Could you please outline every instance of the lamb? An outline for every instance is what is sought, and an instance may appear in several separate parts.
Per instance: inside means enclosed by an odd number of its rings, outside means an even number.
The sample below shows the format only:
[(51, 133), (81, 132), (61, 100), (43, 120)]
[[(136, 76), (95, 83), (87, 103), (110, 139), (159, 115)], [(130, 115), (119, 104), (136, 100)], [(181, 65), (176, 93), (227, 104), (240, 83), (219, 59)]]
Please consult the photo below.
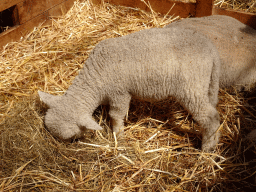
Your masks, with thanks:
[(178, 28), (184, 28), (180, 30), (186, 30), (191, 29), (203, 34), (211, 40), (216, 47), (218, 49), (221, 61), (220, 80), (220, 88), (228, 88), (232, 86), (237, 88), (237, 90), (241, 90), (243, 88), (249, 88), (255, 84), (256, 80), (256, 31), (250, 27), (231, 17), (222, 15), (215, 15), (211, 16), (198, 18), (190, 18), (177, 21), (170, 24), (165, 27), (170, 28)]
[(209, 39), (196, 31), (190, 29), (183, 31), (178, 27), (171, 28), (154, 28), (140, 31), (126, 36), (104, 40), (97, 45), (92, 52), (78, 75), (63, 96), (54, 96), (40, 91), (38, 92), (41, 99), (49, 108), (45, 117), (45, 124), (48, 129), (53, 135), (62, 139), (78, 138), (81, 137), (85, 129), (98, 130), (103, 129), (92, 119), (92, 114), (97, 107), (102, 104), (108, 104), (110, 107), (109, 113), (114, 132), (121, 134), (124, 125), (123, 120), (129, 108), (131, 97), (152, 102), (165, 99), (171, 96), (181, 103), (201, 126), (203, 128), (202, 135), (202, 150), (210, 150), (214, 148), (218, 142), (220, 134), (217, 131), (220, 125), (220, 119), (216, 107), (218, 100), (220, 60), (218, 52), (216, 48)]

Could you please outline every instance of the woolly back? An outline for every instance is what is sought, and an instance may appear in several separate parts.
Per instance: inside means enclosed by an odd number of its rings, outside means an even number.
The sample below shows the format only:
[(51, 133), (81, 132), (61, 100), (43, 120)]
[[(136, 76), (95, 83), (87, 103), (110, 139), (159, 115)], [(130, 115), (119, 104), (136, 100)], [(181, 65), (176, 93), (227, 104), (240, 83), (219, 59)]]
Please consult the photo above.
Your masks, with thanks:
[(178, 26), (173, 28), (155, 28), (141, 31), (122, 37), (104, 40), (97, 45), (91, 53), (79, 75), (78, 79), (81, 78), (89, 85), (91, 84), (98, 89), (108, 93), (113, 91), (118, 92), (128, 91), (138, 96), (144, 97), (158, 97), (167, 97), (171, 90), (174, 94), (178, 89), (189, 87), (201, 87), (206, 82), (210, 81), (211, 72), (214, 58), (218, 58), (218, 54), (216, 49), (209, 39), (192, 29), (182, 30)]
[(183, 30), (187, 30), (191, 29), (195, 30), (203, 35), (207, 36), (214, 44), (217, 48), (219, 52), (222, 64), (221, 67), (222, 68), (220, 76), (220, 86), (222, 88), (240, 84), (244, 85), (256, 82), (256, 31), (250, 27), (231, 17), (227, 16), (218, 15), (208, 16), (209, 17), (193, 18), (185, 19), (169, 24), (166, 28), (177, 28), (175, 27), (183, 28)]

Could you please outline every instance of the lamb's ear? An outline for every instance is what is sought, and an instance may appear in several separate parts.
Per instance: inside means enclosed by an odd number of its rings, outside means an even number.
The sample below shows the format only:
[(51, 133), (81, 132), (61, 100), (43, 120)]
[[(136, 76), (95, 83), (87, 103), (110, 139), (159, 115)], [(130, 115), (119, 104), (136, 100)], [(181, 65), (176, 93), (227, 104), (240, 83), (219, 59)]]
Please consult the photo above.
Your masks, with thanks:
[(50, 108), (55, 106), (57, 102), (60, 98), (62, 96), (56, 96), (40, 91), (38, 91), (39, 96), (42, 101)]
[(83, 115), (81, 116), (80, 116), (78, 121), (77, 123), (78, 127), (82, 129), (82, 130), (86, 129), (97, 130), (102, 130), (103, 128), (92, 119), (93, 118), (87, 115)]

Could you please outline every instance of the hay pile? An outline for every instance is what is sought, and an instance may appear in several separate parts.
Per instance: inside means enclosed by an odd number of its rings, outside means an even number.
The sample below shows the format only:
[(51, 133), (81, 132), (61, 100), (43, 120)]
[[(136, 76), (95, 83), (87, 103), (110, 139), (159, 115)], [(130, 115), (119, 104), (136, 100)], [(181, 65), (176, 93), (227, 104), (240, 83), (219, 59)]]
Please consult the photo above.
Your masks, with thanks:
[(256, 1), (254, 0), (215, 0), (214, 3), (215, 6), (217, 6), (221, 8), (226, 8), (233, 9), (237, 11), (242, 11), (252, 13), (256, 13)]
[(46, 91), (53, 94), (62, 94), (69, 86), (97, 42), (107, 38), (120, 36), (151, 27), (161, 27), (177, 19), (167, 16), (162, 16), (155, 13), (147, 13), (141, 10), (105, 4), (98, 6), (93, 5), (88, 1), (75, 3), (72, 9), (64, 16), (60, 18), (53, 18), (51, 25), (37, 28), (18, 42), (10, 43), (4, 47), (0, 57), (0, 191), (123, 191), (221, 191), (225, 190), (236, 191), (245, 186), (249, 188), (254, 186), (256, 154), (256, 145), (250, 141), (243, 139), (255, 126), (256, 119), (253, 113), (252, 103), (251, 98), (244, 98), (238, 94), (231, 95), (222, 89), (219, 95), (220, 101), (218, 107), (223, 124), (222, 131), (223, 135), (216, 153), (201, 153), (199, 149), (201, 144), (201, 138), (198, 126), (181, 106), (173, 100), (159, 102), (154, 104), (133, 100), (126, 120), (125, 137), (120, 140), (116, 140), (109, 127), (109, 118), (107, 114), (107, 107), (100, 106), (94, 114), (95, 118), (106, 131), (96, 132), (88, 130), (83, 139), (69, 143), (62, 142), (52, 137), (44, 127), (43, 118), (47, 108), (39, 101), (37, 90)]

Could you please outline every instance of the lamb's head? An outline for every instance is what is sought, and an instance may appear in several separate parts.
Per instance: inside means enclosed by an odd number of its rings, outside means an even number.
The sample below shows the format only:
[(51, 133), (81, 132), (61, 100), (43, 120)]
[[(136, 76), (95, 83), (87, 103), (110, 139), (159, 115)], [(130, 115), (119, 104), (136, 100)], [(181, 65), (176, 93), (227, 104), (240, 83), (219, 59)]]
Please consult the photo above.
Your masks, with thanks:
[(39, 91), (38, 93), (41, 99), (47, 106), (49, 108), (46, 114), (45, 119), (45, 124), (47, 128), (50, 132), (53, 135), (61, 139), (66, 140), (72, 138), (77, 138), (81, 137), (82, 133), (80, 129), (77, 125), (74, 118), (74, 114), (72, 114), (66, 107), (65, 109), (66, 103), (62, 100), (62, 96), (56, 96), (46, 93)]
[[(48, 107), (49, 108), (45, 116), (45, 125), (52, 135), (61, 139), (66, 140), (74, 138), (78, 138), (82, 137), (83, 130), (86, 128), (99, 130), (103, 129), (95, 122), (96, 126), (90, 126), (92, 123), (90, 125), (91, 119), (86, 115), (80, 115), (79, 111), (72, 105), (72, 99), (71, 101), (66, 98), (63, 96), (56, 96), (46, 93), (39, 91), (38, 92), (38, 93), (41, 99)], [(89, 126), (88, 125), (89, 122)]]

